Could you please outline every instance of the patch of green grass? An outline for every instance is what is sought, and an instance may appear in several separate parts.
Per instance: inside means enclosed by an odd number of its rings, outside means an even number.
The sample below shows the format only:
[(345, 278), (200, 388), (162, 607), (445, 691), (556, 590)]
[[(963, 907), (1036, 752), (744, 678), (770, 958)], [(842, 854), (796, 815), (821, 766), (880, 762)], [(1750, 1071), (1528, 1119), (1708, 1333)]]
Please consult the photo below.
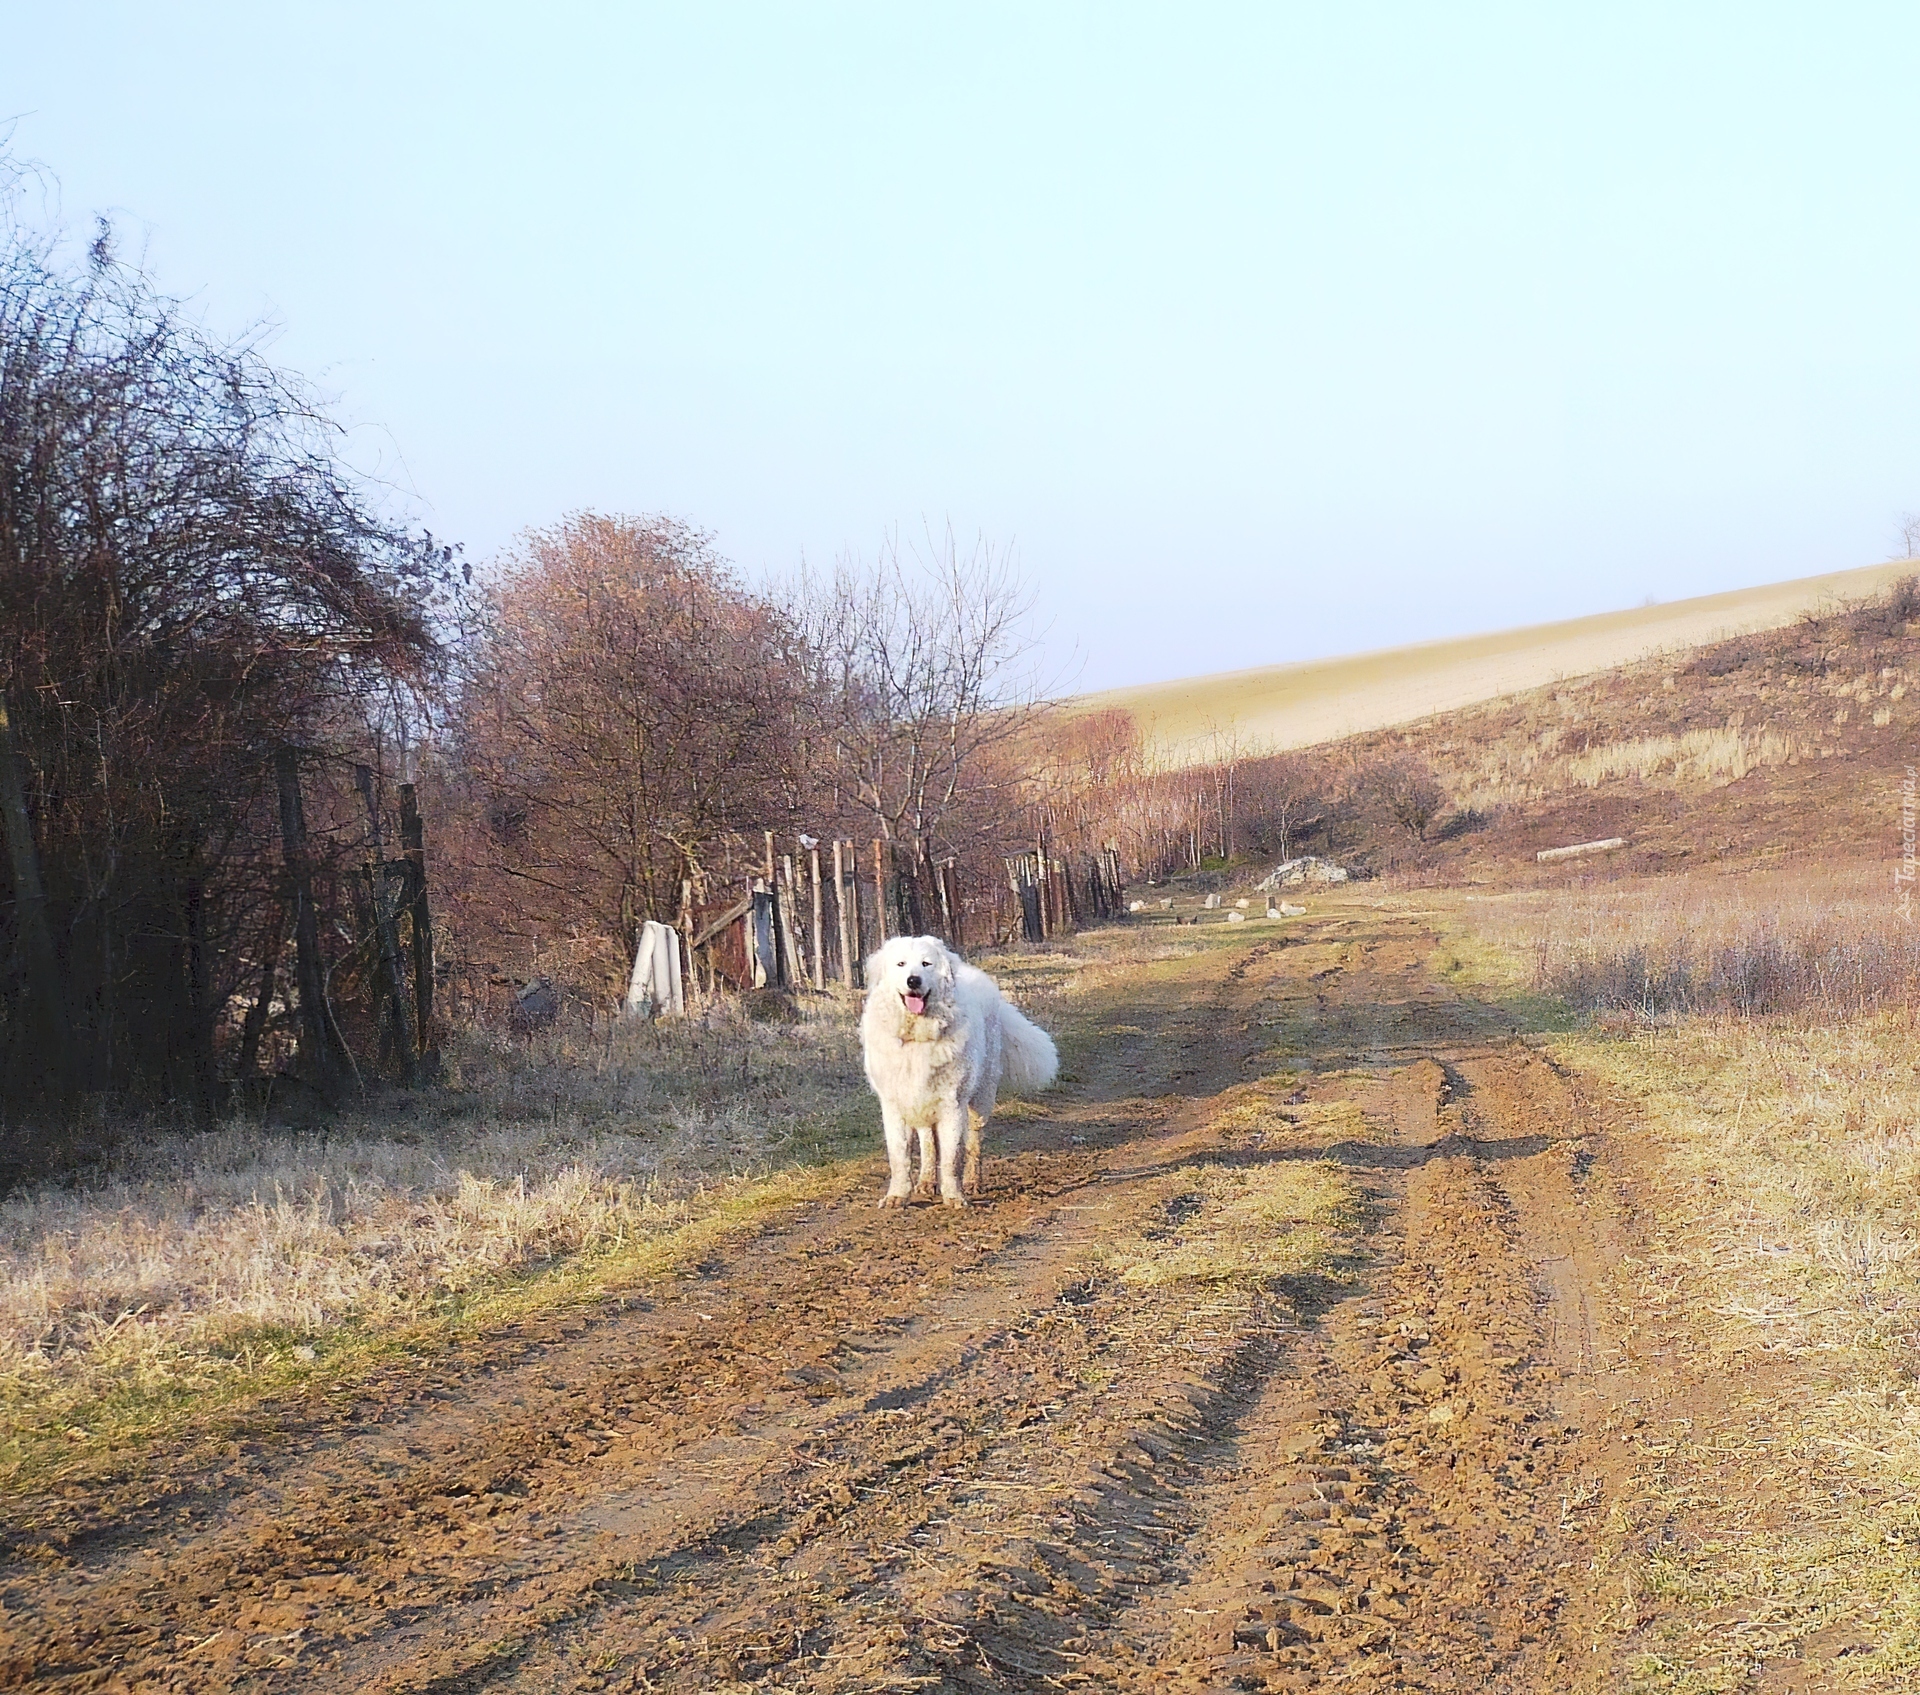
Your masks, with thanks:
[(1543, 1034), (1563, 1033), (1579, 1027), (1579, 1014), (1565, 1000), (1534, 985), (1532, 964), (1515, 947), (1494, 941), (1470, 928), (1464, 919), (1444, 918), (1438, 945), (1426, 961), (1427, 970), (1465, 996), (1499, 1007), (1525, 1031)]
[(1279, 1161), (1263, 1168), (1209, 1166), (1187, 1174), (1188, 1193), (1200, 1198), (1200, 1210), (1156, 1240), (1151, 1237), (1114, 1249), (1110, 1263), (1124, 1282), (1149, 1287), (1175, 1282), (1232, 1283), (1344, 1277), (1353, 1271), (1353, 1252), (1366, 1215), (1361, 1197), (1349, 1173), (1333, 1161)]

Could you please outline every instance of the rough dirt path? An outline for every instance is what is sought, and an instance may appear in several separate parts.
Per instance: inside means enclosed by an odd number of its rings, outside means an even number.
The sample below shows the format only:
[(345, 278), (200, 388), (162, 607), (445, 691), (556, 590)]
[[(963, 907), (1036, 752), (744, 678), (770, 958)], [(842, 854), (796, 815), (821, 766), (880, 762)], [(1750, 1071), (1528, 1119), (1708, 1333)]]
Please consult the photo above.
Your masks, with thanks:
[[(1584, 1581), (1586, 1521), (1604, 1485), (1604, 1427), (1623, 1394), (1596, 1291), (1626, 1238), (1611, 1148), (1572, 1088), (1490, 1009), (1462, 999), (1426, 970), (1432, 939), (1418, 918), (1350, 911), (1286, 939), (1249, 937), (1155, 965), (1085, 1003), (1083, 1026), (1067, 1031), (1071, 1082), (991, 1144), (985, 1205), (882, 1214), (870, 1176), (734, 1239), (676, 1280), (633, 1290), (590, 1319), (536, 1326), (362, 1388), (217, 1461), (160, 1458), (85, 1496), (15, 1502), (0, 1519), (0, 1687), (205, 1690), (1208, 1689), (1317, 1687), (1539, 1691), (1611, 1687)], [(1119, 1276), (1114, 1244), (1147, 1264), (1209, 1228), (1209, 1172), (1259, 1179), (1305, 1161), (1334, 1161), (1366, 1198), (1362, 1240), (1337, 1273), (1265, 1280)]]

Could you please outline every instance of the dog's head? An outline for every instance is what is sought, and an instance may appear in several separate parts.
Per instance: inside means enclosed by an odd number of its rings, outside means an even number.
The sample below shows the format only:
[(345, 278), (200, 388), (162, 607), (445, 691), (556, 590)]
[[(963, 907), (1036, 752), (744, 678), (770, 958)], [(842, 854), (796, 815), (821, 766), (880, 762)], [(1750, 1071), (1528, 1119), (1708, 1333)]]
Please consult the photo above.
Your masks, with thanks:
[(943, 1027), (949, 1019), (954, 981), (953, 957), (943, 943), (936, 937), (902, 937), (889, 940), (866, 961), (869, 998), (889, 1010), (898, 1006), (904, 1029), (915, 1020), (925, 1020)]

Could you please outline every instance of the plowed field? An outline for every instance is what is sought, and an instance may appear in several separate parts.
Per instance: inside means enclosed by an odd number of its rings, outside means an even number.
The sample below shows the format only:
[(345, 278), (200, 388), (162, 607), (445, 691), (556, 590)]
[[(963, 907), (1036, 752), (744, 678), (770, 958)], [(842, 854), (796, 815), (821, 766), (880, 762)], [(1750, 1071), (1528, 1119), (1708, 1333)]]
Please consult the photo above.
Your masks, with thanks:
[(1352, 909), (1287, 936), (1242, 934), (1133, 971), (1074, 1004), (1064, 1085), (994, 1131), (979, 1205), (878, 1211), (879, 1157), (815, 1199), (743, 1229), (675, 1277), (633, 1286), (588, 1316), (535, 1324), (277, 1414), (237, 1448), (180, 1447), (5, 1508), (0, 1687), (223, 1691), (1295, 1689), (1534, 1691), (1616, 1688), (1627, 1641), (1594, 1587), (1593, 1510), (1636, 1456), (1624, 1436), (1677, 1392), (1656, 1339), (1610, 1335), (1608, 1281), (1634, 1236), (1632, 1143), (1493, 1008), (1463, 998), (1426, 969), (1433, 938), (1420, 918)]

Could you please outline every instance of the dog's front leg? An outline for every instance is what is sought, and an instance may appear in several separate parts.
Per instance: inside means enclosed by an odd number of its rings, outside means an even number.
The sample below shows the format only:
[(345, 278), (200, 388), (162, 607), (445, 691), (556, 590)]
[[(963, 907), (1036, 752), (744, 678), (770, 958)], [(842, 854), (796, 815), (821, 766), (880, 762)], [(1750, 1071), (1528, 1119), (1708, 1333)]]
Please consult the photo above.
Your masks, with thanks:
[(957, 1102), (941, 1107), (936, 1124), (942, 1204), (952, 1209), (968, 1205), (961, 1183), (960, 1164), (967, 1122), (965, 1107)]
[(923, 1125), (917, 1129), (919, 1157), (919, 1175), (912, 1192), (913, 1199), (931, 1201), (938, 1191), (939, 1171), (935, 1128), (931, 1125)]
[(890, 1180), (887, 1192), (879, 1204), (883, 1207), (900, 1207), (906, 1205), (911, 1189), (911, 1132), (894, 1106), (882, 1099), (883, 1133), (889, 1165)]
[(966, 1113), (968, 1125), (965, 1143), (965, 1160), (962, 1178), (963, 1189), (970, 1195), (979, 1195), (983, 1173), (982, 1147), (984, 1130), (989, 1118), (971, 1106)]

